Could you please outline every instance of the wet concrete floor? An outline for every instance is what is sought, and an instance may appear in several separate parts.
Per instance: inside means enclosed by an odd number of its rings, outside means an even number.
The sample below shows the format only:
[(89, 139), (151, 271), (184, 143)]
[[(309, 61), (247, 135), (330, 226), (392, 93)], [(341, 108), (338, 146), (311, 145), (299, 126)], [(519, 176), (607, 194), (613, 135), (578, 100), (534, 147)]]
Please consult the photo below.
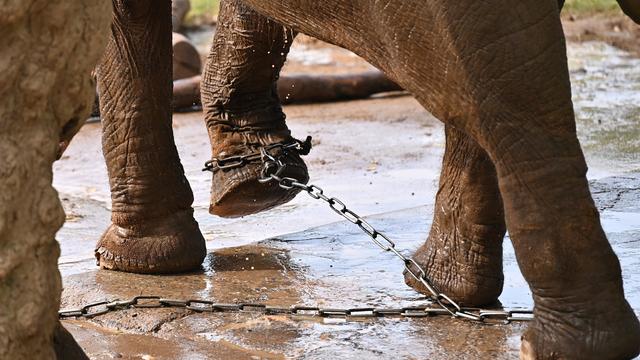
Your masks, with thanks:
[[(403, 284), (402, 265), (389, 254), (381, 251), (352, 225), (342, 221), (323, 204), (301, 194), (290, 203), (265, 213), (231, 220), (212, 217), (207, 213), (210, 177), (199, 170), (210, 155), (209, 144), (200, 112), (174, 115), (175, 136), (186, 173), (195, 194), (195, 215), (205, 236), (210, 253), (200, 272), (175, 276), (148, 276), (96, 270), (93, 258), (93, 245), (109, 222), (109, 191), (106, 171), (100, 151), (100, 124), (87, 124), (54, 168), (54, 181), (67, 212), (67, 222), (57, 236), (63, 252), (59, 263), (64, 283), (62, 308), (73, 307), (90, 302), (145, 294), (173, 298), (205, 298), (220, 302), (262, 302), (275, 306), (307, 304), (329, 307), (395, 307), (425, 304), (425, 298)], [(131, 309), (91, 319), (64, 322), (92, 359), (263, 359), (279, 358), (484, 359), (516, 359), (524, 324), (481, 326), (444, 317), (424, 319), (388, 319), (342, 322), (331, 320), (245, 314), (197, 314), (178, 309)], [(314, 150), (307, 158), (312, 182), (343, 201), (389, 235), (407, 255), (424, 241), (428, 232), (444, 143), (442, 125), (408, 96), (390, 96), (367, 100), (321, 105), (289, 106), (285, 108), (294, 137), (314, 136)], [(602, 43), (570, 44), (569, 55), (579, 132), (590, 168), (589, 176), (604, 227), (622, 264), (626, 295), (636, 312), (640, 315), (640, 118), (640, 61)], [(508, 238), (505, 244), (505, 289), (500, 299), (505, 307), (530, 307), (533, 301), (518, 268)], [(353, 61), (351, 56), (333, 48), (317, 55), (295, 55), (290, 68), (309, 66), (338, 68)]]

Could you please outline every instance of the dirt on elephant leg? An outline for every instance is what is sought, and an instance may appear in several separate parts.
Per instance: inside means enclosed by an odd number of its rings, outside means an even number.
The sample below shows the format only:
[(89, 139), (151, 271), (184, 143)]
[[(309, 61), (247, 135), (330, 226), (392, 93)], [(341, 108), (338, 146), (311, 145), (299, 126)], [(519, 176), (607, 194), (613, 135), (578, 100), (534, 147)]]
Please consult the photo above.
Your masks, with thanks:
[(53, 237), (64, 221), (64, 214), (56, 192), (52, 186), (52, 164), (56, 157), (61, 135), (70, 128), (64, 126), (75, 118), (82, 118), (89, 113), (93, 93), (90, 72), (95, 65), (105, 44), (109, 21), (110, 4), (100, 0), (74, 1), (55, 0), (45, 1), (22, 0), (3, 3), (0, 13), (0, 55), (3, 78), (0, 86), (0, 359), (55, 359), (54, 330), (58, 324), (57, 313), (60, 301), (61, 285), (57, 264), (60, 247)]
[[(469, 306), (477, 306), (495, 303), (502, 290), (504, 277), (502, 270), (502, 241), (505, 233), (504, 214), (494, 166), (485, 152), (467, 135), (451, 126), (446, 126), (446, 146), (439, 187), (434, 208), (434, 218), (428, 240), (414, 253), (414, 258), (425, 270), (438, 289), (459, 303)], [(425, 287), (410, 274), (405, 271), (405, 280), (408, 285), (425, 294), (430, 295)]]
[[(292, 31), (256, 13), (237, 0), (226, 0), (221, 2), (218, 27), (204, 73), (201, 86), (205, 119), (211, 142), (213, 158), (223, 158), (257, 152), (260, 147), (282, 142), (291, 142), (293, 138), (286, 124), (276, 89), (276, 82), (294, 36)], [(223, 217), (238, 217), (269, 209), (289, 201), (298, 193), (299, 189), (284, 190), (273, 182), (264, 184), (258, 181), (262, 167), (261, 162), (251, 162), (240, 167), (229, 169), (214, 168), (210, 212)], [(307, 167), (297, 153), (290, 152), (281, 159), (286, 166), (280, 176), (294, 178), (303, 183), (308, 181)]]
[(193, 194), (184, 174), (173, 138), (171, 111), (172, 53), (171, 28), (171, 1), (138, 0), (134, 1), (113, 0), (114, 14), (111, 35), (101, 63), (97, 68), (98, 88), (103, 125), (103, 151), (107, 164), (112, 194), (112, 224), (97, 244), (95, 254), (101, 268), (142, 273), (172, 273), (192, 270), (199, 267), (206, 253), (205, 243), (193, 215)]

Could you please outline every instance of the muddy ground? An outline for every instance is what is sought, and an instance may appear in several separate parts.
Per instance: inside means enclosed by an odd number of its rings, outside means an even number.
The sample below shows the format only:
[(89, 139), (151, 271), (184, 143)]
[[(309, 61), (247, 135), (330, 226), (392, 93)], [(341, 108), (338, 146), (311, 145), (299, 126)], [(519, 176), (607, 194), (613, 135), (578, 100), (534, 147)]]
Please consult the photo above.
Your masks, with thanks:
[[(62, 308), (75, 307), (90, 302), (145, 294), (173, 298), (205, 298), (220, 302), (262, 302), (276, 306), (308, 304), (330, 307), (376, 306), (393, 307), (425, 304), (424, 298), (403, 284), (401, 263), (379, 249), (349, 223), (342, 222), (326, 206), (302, 194), (288, 204), (266, 213), (230, 220), (208, 216), (210, 175), (200, 169), (211, 153), (201, 113), (175, 114), (174, 129), (181, 158), (195, 195), (195, 215), (206, 238), (210, 254), (200, 272), (176, 276), (146, 276), (96, 270), (92, 248), (109, 221), (109, 187), (100, 149), (100, 123), (87, 124), (54, 168), (55, 183), (67, 213), (67, 222), (57, 236), (63, 252), (59, 261), (64, 283)], [(387, 319), (343, 322), (334, 320), (241, 314), (197, 314), (177, 309), (132, 309), (85, 320), (63, 322), (93, 359), (172, 359), (351, 358), (516, 359), (524, 324), (483, 326), (443, 317), (423, 319)], [(391, 94), (367, 100), (328, 104), (287, 106), (288, 122), (296, 137), (314, 136), (314, 149), (307, 159), (312, 182), (336, 196), (389, 235), (408, 254), (422, 243), (428, 232), (444, 143), (443, 127), (408, 95)], [(569, 43), (569, 57), (579, 132), (590, 168), (588, 175), (604, 227), (622, 263), (626, 294), (636, 312), (640, 315), (640, 108), (640, 61), (629, 46), (626, 52), (601, 41)], [(304, 38), (295, 44), (286, 72), (347, 72), (370, 69), (368, 65), (349, 52)], [(507, 238), (505, 245), (506, 288), (500, 299), (505, 307), (531, 307), (532, 301)], [(206, 50), (206, 36), (196, 34), (200, 48)]]

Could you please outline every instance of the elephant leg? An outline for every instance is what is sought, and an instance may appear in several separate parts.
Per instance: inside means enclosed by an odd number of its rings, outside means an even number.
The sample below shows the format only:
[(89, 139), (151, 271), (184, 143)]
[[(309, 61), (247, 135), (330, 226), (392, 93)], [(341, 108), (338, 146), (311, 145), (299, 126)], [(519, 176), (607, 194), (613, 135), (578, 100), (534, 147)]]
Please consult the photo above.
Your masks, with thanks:
[[(470, 28), (454, 25), (466, 10), (449, 9), (444, 17), (447, 30), (451, 32), (451, 46), (456, 49), (458, 58), (450, 67), (459, 69), (463, 77), (462, 96), (457, 104), (465, 112), (450, 121), (473, 137), (486, 152), (495, 166), (505, 213), (505, 219), (521, 270), (533, 294), (535, 318), (523, 336), (521, 357), (527, 359), (620, 359), (634, 357), (640, 350), (640, 324), (624, 296), (620, 265), (601, 227), (598, 212), (591, 197), (586, 176), (587, 168), (577, 136), (566, 57), (566, 50), (556, 3), (525, 1), (522, 8), (494, 8), (495, 13)], [(456, 90), (443, 88), (443, 94), (453, 98)]]
[(206, 254), (205, 242), (193, 217), (193, 194), (185, 176), (173, 139), (171, 103), (172, 86), (171, 0), (113, 0), (114, 12), (110, 38), (102, 60), (97, 69), (100, 109), (103, 116), (103, 151), (108, 168), (112, 201), (112, 223), (97, 244), (95, 253), (99, 266), (106, 269), (143, 273), (175, 273), (198, 268)]
[(401, 86), (409, 91), (434, 115), (468, 134), (485, 150), (495, 167), (507, 225), (521, 270), (533, 293), (535, 318), (524, 335), (520, 356), (527, 359), (614, 359), (631, 358), (640, 352), (640, 324), (624, 297), (620, 265), (600, 225), (598, 213), (591, 198), (586, 177), (586, 165), (576, 133), (564, 39), (556, 1), (523, 0), (516, 4), (507, 0), (472, 1), (435, 0), (426, 2), (417, 0), (389, 1), (358, 0), (351, 2), (328, 0), (320, 2), (288, 0), (245, 0), (250, 5), (263, 14), (297, 30), (349, 48), (383, 70)]
[[(293, 141), (278, 98), (276, 83), (294, 37), (294, 32), (256, 13), (237, 0), (223, 0), (220, 5), (219, 24), (202, 78), (201, 91), (206, 124), (211, 140), (213, 158), (222, 158), (256, 152), (261, 147), (275, 143)], [(213, 174), (210, 212), (219, 216), (232, 217), (247, 215), (271, 208), (291, 200), (300, 191), (296, 189), (286, 190), (280, 188), (274, 183), (260, 184), (258, 180), (262, 167), (260, 162), (253, 162), (238, 168), (222, 170), (215, 168)], [(288, 153), (284, 160), (286, 167), (282, 176), (293, 177), (306, 184), (308, 177), (306, 165), (296, 153)]]
[[(90, 111), (94, 88), (89, 74), (103, 51), (110, 17), (110, 4), (100, 0), (75, 1), (57, 0), (44, 1), (24, 0), (1, 3), (0, 8), (0, 58), (2, 77), (0, 84), (0, 359), (56, 359), (55, 349), (61, 289), (61, 278), (57, 266), (60, 248), (54, 237), (66, 218), (56, 191), (52, 186), (52, 165), (58, 152), (60, 140), (73, 133)], [(69, 336), (65, 343), (82, 354), (74, 340)]]
[[(459, 303), (469, 306), (478, 306), (495, 302), (502, 291), (503, 283), (502, 260), (502, 241), (505, 234), (504, 213), (494, 166), (484, 150), (469, 136), (449, 125), (445, 125), (446, 146), (439, 187), (434, 208), (434, 218), (428, 239), (413, 255), (414, 260), (425, 269), (428, 276), (440, 290)], [(405, 280), (407, 284), (428, 295), (427, 289), (411, 275), (405, 272)]]

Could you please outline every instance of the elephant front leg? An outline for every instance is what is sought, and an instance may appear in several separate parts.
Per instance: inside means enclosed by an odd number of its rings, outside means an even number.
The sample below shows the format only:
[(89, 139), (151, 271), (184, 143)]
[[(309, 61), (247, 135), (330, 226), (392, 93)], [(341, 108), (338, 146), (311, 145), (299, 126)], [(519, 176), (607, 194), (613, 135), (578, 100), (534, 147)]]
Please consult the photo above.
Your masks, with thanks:
[[(290, 30), (256, 13), (237, 0), (223, 0), (221, 4), (219, 24), (205, 69), (201, 85), (206, 124), (210, 136), (213, 157), (218, 159), (257, 152), (261, 147), (280, 142), (289, 142), (293, 140), (285, 122), (285, 117), (278, 98), (276, 82), (295, 34)], [(263, 211), (291, 200), (299, 190), (283, 190), (274, 183), (260, 184), (258, 180), (262, 166), (260, 162), (252, 162), (237, 168), (221, 170), (215, 167), (213, 174), (210, 213), (226, 217), (236, 217)], [(285, 171), (280, 175), (296, 178), (300, 182), (308, 182), (307, 167), (296, 153), (288, 153), (283, 160), (286, 165)]]
[[(434, 209), (434, 218), (428, 239), (416, 252), (412, 258), (423, 268), (439, 290), (458, 302), (468, 306), (478, 306), (496, 302), (502, 290), (504, 279), (502, 269), (502, 242), (505, 232), (503, 208), (494, 167), (484, 150), (480, 148), (474, 140), (464, 133), (446, 124), (446, 147), (438, 192)], [(405, 272), (405, 280), (408, 285), (425, 294), (429, 294), (427, 289), (409, 273)]]
[(154, 1), (150, 0), (113, 0), (114, 14), (110, 39), (97, 73), (101, 111), (103, 115), (103, 150), (108, 169), (112, 196), (112, 223), (97, 244), (95, 253), (100, 268), (143, 273), (171, 273), (192, 270), (200, 265), (206, 253), (205, 242), (193, 217), (192, 192), (184, 174), (173, 139), (171, 113), (172, 79), (171, 0)]

